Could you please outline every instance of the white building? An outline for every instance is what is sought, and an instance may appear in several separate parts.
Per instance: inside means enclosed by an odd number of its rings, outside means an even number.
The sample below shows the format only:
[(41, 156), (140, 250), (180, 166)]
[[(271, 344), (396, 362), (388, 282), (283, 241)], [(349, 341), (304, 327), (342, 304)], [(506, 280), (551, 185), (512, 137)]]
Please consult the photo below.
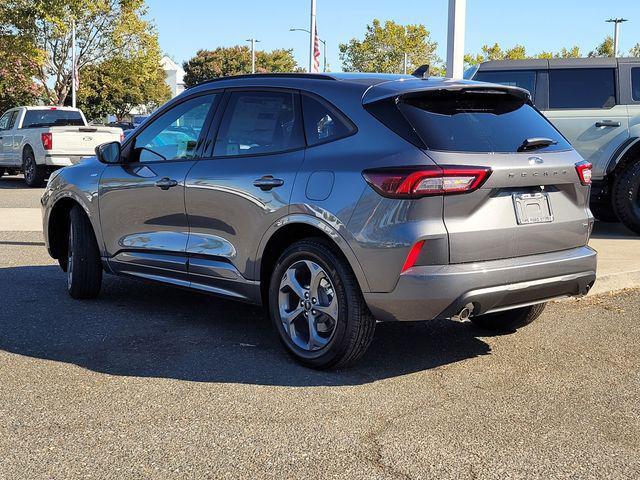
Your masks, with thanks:
[(161, 60), (161, 65), (165, 73), (165, 80), (171, 91), (172, 98), (180, 94), (185, 90), (184, 77), (185, 73), (183, 69), (167, 56), (164, 56)]

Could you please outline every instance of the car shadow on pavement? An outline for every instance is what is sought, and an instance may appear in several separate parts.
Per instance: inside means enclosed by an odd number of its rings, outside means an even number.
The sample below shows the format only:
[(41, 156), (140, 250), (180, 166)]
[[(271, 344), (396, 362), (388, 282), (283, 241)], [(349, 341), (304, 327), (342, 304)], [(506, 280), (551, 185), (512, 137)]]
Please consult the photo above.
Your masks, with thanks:
[(126, 376), (165, 378), (193, 381), (292, 386), (318, 386), (357, 385), (437, 367), (490, 353), (490, 347), (476, 336), (482, 333), (473, 326), (449, 321), (403, 324), (379, 324), (373, 344), (359, 365), (337, 372), (319, 372), (300, 366), (287, 356), (262, 309), (202, 294), (105, 275), (101, 296), (95, 300), (79, 301), (71, 299), (66, 292), (64, 275), (57, 266), (24, 266), (0, 269), (0, 297), (4, 303), (0, 315), (0, 349), (20, 355), (73, 364), (96, 372)]
[(622, 239), (626, 238), (633, 239), (637, 239), (638, 235), (624, 226), (622, 223), (613, 223), (597, 221), (594, 225), (593, 231), (591, 237), (593, 239)]

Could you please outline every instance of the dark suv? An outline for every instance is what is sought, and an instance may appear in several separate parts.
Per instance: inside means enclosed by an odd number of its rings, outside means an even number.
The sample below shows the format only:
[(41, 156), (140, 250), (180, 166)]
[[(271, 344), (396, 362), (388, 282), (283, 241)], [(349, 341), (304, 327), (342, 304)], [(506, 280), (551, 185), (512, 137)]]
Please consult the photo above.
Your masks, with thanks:
[(535, 319), (548, 299), (585, 294), (595, 280), (596, 253), (586, 246), (592, 225), (588, 204), (591, 168), (547, 120), (533, 108), (526, 90), (476, 82), (368, 74), (262, 75), (219, 79), (191, 88), (156, 112), (123, 142), (98, 146), (97, 157), (53, 173), (42, 199), (47, 247), (67, 273), (69, 294), (79, 299), (98, 295), (103, 271), (171, 284), (265, 305), (286, 348), (301, 362), (314, 367), (341, 367), (361, 357), (372, 340), (376, 321), (468, 318), (487, 328), (509, 329)]
[(604, 221), (621, 221), (629, 228), (640, 234), (640, 58), (582, 58), (578, 59), (536, 59), (517, 61), (494, 61), (481, 64), (473, 76), (474, 80), (492, 82), (524, 88), (531, 92), (535, 104), (572, 144), (577, 151), (593, 165), (593, 182), (591, 200), (591, 209), (597, 218)]

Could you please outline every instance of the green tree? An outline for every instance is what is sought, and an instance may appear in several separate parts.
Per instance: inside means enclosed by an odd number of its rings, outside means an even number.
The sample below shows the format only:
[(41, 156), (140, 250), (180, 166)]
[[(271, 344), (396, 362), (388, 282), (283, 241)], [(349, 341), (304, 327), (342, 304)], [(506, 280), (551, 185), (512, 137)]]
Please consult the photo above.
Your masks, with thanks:
[(634, 57), (640, 57), (640, 43), (637, 43), (634, 47), (633, 46), (629, 52), (629, 56)]
[[(247, 46), (234, 46), (232, 47), (219, 47), (213, 50), (198, 50), (195, 56), (183, 63), (185, 74), (184, 80), (187, 88), (208, 79), (234, 75), (251, 73), (251, 49)], [(294, 58), (292, 49), (277, 49), (270, 52), (264, 51), (256, 51), (256, 73), (282, 73), (300, 71)]]
[(354, 38), (347, 43), (339, 45), (340, 57), (345, 71), (396, 73), (402, 72), (404, 63), (404, 54), (408, 53), (408, 71), (410, 72), (421, 65), (428, 64), (432, 66), (432, 71), (438, 71), (438, 66), (441, 61), (435, 54), (437, 42), (431, 40), (430, 33), (424, 25), (416, 24), (402, 25), (389, 20), (382, 24), (379, 19), (374, 19), (372, 25), (367, 25), (365, 35), (362, 40)]
[(614, 44), (612, 36), (607, 36), (593, 51), (589, 52), (588, 57), (614, 57)]
[(466, 66), (472, 66), (486, 61), (501, 60), (511, 60), (535, 58), (545, 59), (558, 58), (579, 58), (581, 54), (578, 46), (574, 46), (569, 49), (563, 48), (558, 52), (543, 51), (532, 57), (527, 54), (524, 46), (520, 45), (516, 45), (509, 49), (503, 50), (497, 42), (492, 45), (484, 45), (481, 50), (481, 53), (475, 54), (465, 54), (464, 59)]
[(146, 11), (144, 0), (3, 0), (0, 4), (0, 30), (22, 38), (28, 38), (33, 46), (39, 50), (46, 60), (39, 65), (35, 77), (44, 91), (45, 98), (51, 103), (63, 105), (71, 89), (72, 73), (71, 30), (72, 20), (76, 22), (77, 62), (81, 77), (84, 67), (117, 57), (129, 58), (136, 55), (139, 50), (144, 49), (150, 37), (156, 37), (151, 24), (145, 19)]
[(84, 70), (78, 93), (78, 103), (87, 117), (93, 120), (101, 119), (110, 114), (115, 114), (119, 120), (123, 119), (133, 108), (142, 106), (149, 110), (153, 110), (170, 98), (170, 90), (165, 81), (165, 74), (160, 65), (161, 54), (157, 41), (153, 41), (144, 49), (131, 56), (117, 56), (96, 64), (86, 66)]

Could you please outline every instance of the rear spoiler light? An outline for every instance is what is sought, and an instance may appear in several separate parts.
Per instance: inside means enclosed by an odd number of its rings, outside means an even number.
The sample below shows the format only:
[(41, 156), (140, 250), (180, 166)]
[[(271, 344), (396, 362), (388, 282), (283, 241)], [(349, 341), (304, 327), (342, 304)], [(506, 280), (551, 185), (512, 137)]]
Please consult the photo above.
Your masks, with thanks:
[(421, 166), (417, 167), (395, 167), (372, 169), (365, 170), (362, 175), (372, 188), (382, 196), (390, 198), (419, 198), (427, 196), (469, 193), (481, 187), (489, 177), (492, 171), (489, 167), (443, 166)]

